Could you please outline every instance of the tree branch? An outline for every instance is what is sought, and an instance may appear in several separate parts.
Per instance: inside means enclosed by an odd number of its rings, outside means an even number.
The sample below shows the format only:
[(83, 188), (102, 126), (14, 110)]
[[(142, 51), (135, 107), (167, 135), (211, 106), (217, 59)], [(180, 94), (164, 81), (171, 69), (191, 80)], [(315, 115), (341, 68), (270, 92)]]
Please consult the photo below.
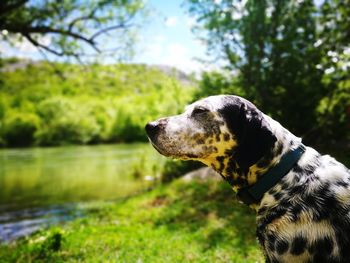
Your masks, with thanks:
[[(43, 18), (37, 15), (30, 16), (26, 21), (18, 21), (15, 19), (7, 21), (5, 15), (5, 24), (0, 23), (0, 29), (6, 29), (9, 33), (21, 35), (33, 45), (42, 51), (48, 52), (57, 56), (78, 56), (84, 49), (77, 52), (71, 49), (71, 44), (75, 43), (80, 44), (85, 44), (93, 50), (93, 52), (100, 53), (103, 51), (99, 47), (101, 43), (98, 38), (110, 31), (117, 30), (123, 32), (133, 25), (132, 21), (137, 13), (132, 11), (127, 12), (120, 17), (107, 16), (105, 17), (98, 11), (104, 6), (114, 1), (104, 0), (97, 0), (95, 4), (88, 10), (78, 11), (75, 16), (71, 17), (67, 15), (62, 16), (59, 9), (54, 9), (53, 12), (59, 14), (59, 24), (51, 23), (46, 23), (45, 18), (45, 14)], [(0, 0), (0, 16), (3, 12), (11, 10), (17, 11), (16, 9), (27, 2), (32, 3), (28, 0), (15, 0), (9, 1)], [(51, 46), (41, 43), (36, 35), (51, 35), (57, 46)], [(74, 9), (70, 9), (64, 14), (70, 14), (74, 15)], [(46, 0), (50, 3), (56, 0)], [(49, 5), (46, 10), (51, 10)], [(18, 10), (21, 15), (23, 10)], [(41, 9), (39, 8), (43, 13), (45, 8)], [(87, 27), (83, 27), (86, 23)], [(1, 3), (3, 1), (8, 3)]]
[(96, 6), (89, 14), (85, 16), (81, 16), (74, 19), (69, 23), (68, 28), (69, 31), (73, 31), (72, 30), (76, 23), (81, 22), (79, 21), (89, 20), (93, 20), (98, 21), (98, 20), (95, 16), (96, 11), (99, 9), (99, 6)]
[(39, 26), (37, 27), (31, 27), (21, 28), (23, 29), (19, 32), (17, 33), (43, 33), (41, 34), (50, 33), (59, 34), (73, 37), (73, 38), (81, 40), (86, 42), (91, 45), (92, 45), (96, 44), (90, 39), (78, 33), (68, 30), (58, 29), (50, 27), (44, 26)]
[(65, 52), (59, 52), (48, 47), (44, 45), (43, 45), (31, 37), (30, 34), (23, 34), (24, 37), (32, 44), (36, 47), (41, 48), (49, 52), (58, 56), (62, 56), (65, 55)]
[(25, 3), (29, 1), (30, 0), (17, 0), (19, 1), (12, 4), (8, 4), (7, 6), (6, 2), (4, 3), (0, 3), (0, 15), (3, 15), (16, 9), (20, 7), (25, 4)]
[(107, 31), (111, 31), (113, 30), (125, 28), (130, 27), (123, 24), (121, 24), (119, 25), (111, 26), (103, 29), (99, 31), (98, 31), (91, 36), (90, 39), (92, 42), (96, 38), (102, 34), (109, 32)]
[[(24, 27), (16, 29), (17, 28), (10, 28), (11, 32), (15, 33), (19, 33), (26, 37), (34, 45), (33, 40), (36, 44), (35, 45), (40, 44), (43, 48), (44, 46), (39, 43), (30, 36), (31, 33), (35, 33), (44, 34), (48, 33), (57, 34), (68, 36), (70, 36), (78, 40), (84, 41), (85, 42), (89, 44), (96, 52), (100, 53), (100, 51), (95, 42), (93, 38), (88, 38), (78, 33), (73, 32), (68, 30), (58, 29), (53, 28), (44, 26), (40, 26), (36, 27)], [(45, 50), (49, 47), (45, 46)], [(54, 54), (56, 53), (54, 52), (50, 52)]]

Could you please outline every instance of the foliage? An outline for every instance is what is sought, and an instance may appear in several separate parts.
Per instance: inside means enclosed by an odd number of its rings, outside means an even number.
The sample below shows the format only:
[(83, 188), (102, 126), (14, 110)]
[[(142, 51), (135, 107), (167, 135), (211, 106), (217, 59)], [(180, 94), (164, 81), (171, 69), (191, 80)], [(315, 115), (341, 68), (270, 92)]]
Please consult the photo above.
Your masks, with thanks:
[(41, 118), (43, 123), (45, 123), (44, 127), (37, 133), (36, 139), (39, 144), (44, 145), (75, 144), (84, 144), (96, 141), (101, 127), (98, 125), (96, 117), (90, 113), (87, 107), (79, 107), (78, 105), (74, 105), (71, 101), (58, 97), (53, 97), (55, 98), (45, 100), (40, 103), (38, 107), (38, 114)]
[(327, 89), (327, 94), (320, 102), (317, 109), (318, 119), (320, 124), (315, 133), (321, 134), (324, 137), (336, 137), (335, 141), (339, 143), (350, 139), (350, 83), (349, 79), (350, 61), (349, 31), (350, 29), (350, 11), (348, 7), (350, 5), (350, 1), (325, 0), (321, 8), (321, 13), (319, 27), (319, 32), (320, 38), (318, 43), (322, 51), (322, 60), (318, 67), (319, 69), (324, 71), (323, 82)]
[[(340, 123), (345, 123), (344, 118), (349, 101), (345, 94), (347, 89), (340, 88), (340, 80), (344, 80), (348, 77), (349, 57), (348, 34), (350, 25), (349, 16), (349, 1), (327, 0), (317, 6), (313, 0), (297, 1), (258, 0), (238, 1), (225, 0), (219, 1), (208, 1), (188, 0), (189, 13), (196, 16), (198, 24), (195, 30), (208, 43), (210, 51), (220, 59), (228, 63), (228, 68), (234, 71), (238, 77), (235, 81), (242, 90), (244, 95), (255, 103), (298, 135), (303, 135), (307, 141), (315, 143), (321, 141), (320, 130), (327, 129), (331, 135), (340, 139), (349, 138), (349, 128), (342, 134), (336, 132), (332, 133)], [(204, 77), (203, 85), (208, 87), (208, 92), (212, 85)], [(332, 126), (322, 127), (324, 121)], [(218, 84), (222, 86), (227, 86), (226, 82)], [(329, 104), (330, 108), (324, 109), (325, 105)], [(323, 114), (331, 110), (332, 114)], [(344, 99), (337, 99), (338, 95)], [(326, 102), (329, 98), (333, 102)], [(215, 90), (220, 91), (220, 87)]]
[(98, 202), (85, 207), (85, 216), (58, 228), (41, 231), (35, 235), (10, 245), (0, 245), (0, 258), (7, 262), (39, 262), (44, 259), (40, 256), (45, 255), (45, 260), (52, 262), (167, 262), (264, 262), (255, 235), (255, 219), (254, 212), (248, 208), (235, 202), (232, 190), (226, 183), (214, 181), (184, 183), (179, 180), (168, 185), (157, 187), (153, 191), (125, 200), (114, 202)]
[(17, 113), (9, 116), (4, 122), (3, 137), (9, 146), (28, 146), (32, 144), (34, 140), (34, 136), (35, 132), (39, 129), (39, 124), (40, 120), (35, 114), (29, 113)]
[[(331, 95), (323, 98), (320, 102), (317, 109), (318, 115), (318, 122), (320, 126), (319, 131), (323, 138), (324, 137), (332, 138), (331, 141), (336, 142), (336, 138), (341, 138), (350, 139), (349, 128), (350, 130), (350, 83), (347, 79), (346, 81), (340, 81), (337, 87), (333, 90)], [(338, 144), (342, 142), (338, 140)]]
[[(0, 76), (2, 83), (0, 87), (0, 119), (1, 130), (0, 137), (8, 146), (41, 145), (80, 144), (110, 142), (122, 142), (143, 141), (147, 139), (144, 130), (144, 126), (147, 122), (163, 116), (179, 113), (190, 100), (194, 89), (186, 84), (181, 83), (171, 75), (167, 75), (157, 68), (140, 65), (93, 65), (86, 67), (70, 64), (62, 64), (56, 63), (55, 67), (61, 71), (62, 75), (55, 74), (55, 69), (45, 62), (39, 62), (26, 64), (22, 61), (4, 61), (5, 67)], [(19, 69), (9, 70), (16, 65)]]
[(220, 94), (233, 94), (245, 97), (245, 93), (239, 86), (237, 83), (237, 79), (235, 78), (228, 72), (223, 71), (223, 72), (214, 71), (212, 72), (203, 72), (201, 79), (199, 83), (199, 88), (196, 92), (194, 96), (194, 100), (196, 100), (208, 96)]
[[(59, 56), (67, 56), (80, 58), (85, 55), (91, 55), (91, 51), (97, 52), (106, 51), (117, 53), (117, 51), (123, 50), (119, 55), (126, 56), (130, 49), (132, 36), (131, 32), (135, 27), (137, 15), (143, 11), (144, 7), (143, 1), (137, 0), (87, 0), (82, 2), (78, 0), (60, 1), (50, 0), (40, 1), (18, 0), (8, 0), (0, 2), (0, 32), (2, 32), (2, 40), (13, 43), (25, 40), (35, 46), (42, 52), (47, 52)], [(114, 31), (114, 37), (113, 41), (114, 45), (109, 45), (109, 50), (101, 50), (100, 46), (106, 46), (106, 37), (110, 31)], [(118, 41), (114, 41), (117, 36)], [(114, 43), (118, 43), (117, 47)]]

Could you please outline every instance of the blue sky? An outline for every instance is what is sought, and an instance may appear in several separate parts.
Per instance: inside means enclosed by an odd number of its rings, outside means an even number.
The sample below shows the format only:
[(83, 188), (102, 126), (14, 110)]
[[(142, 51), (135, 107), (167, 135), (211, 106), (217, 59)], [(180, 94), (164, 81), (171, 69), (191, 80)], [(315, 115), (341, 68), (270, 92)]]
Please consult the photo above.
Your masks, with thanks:
[[(150, 14), (145, 25), (143, 25), (138, 35), (138, 40), (135, 47), (136, 51), (135, 55), (131, 62), (161, 65), (166, 65), (176, 67), (187, 72), (200, 71), (203, 66), (195, 58), (206, 58), (206, 47), (195, 38), (191, 31), (191, 26), (194, 22), (193, 18), (186, 14), (186, 9), (181, 6), (182, 1), (176, 0), (167, 1), (163, 0), (149, 0), (146, 1)], [(15, 47), (11, 47), (4, 42), (0, 42), (0, 52), (8, 56), (13, 56), (37, 59), (43, 58), (38, 52), (35, 47), (31, 45), (27, 40), (21, 43), (16, 43)], [(49, 44), (51, 39), (45, 36), (40, 40), (44, 43)], [(49, 54), (49, 58), (54, 60), (60, 59)], [(116, 61), (112, 59), (108, 59), (107, 62)]]
[[(178, 68), (188, 73), (193, 72), (198, 72), (206, 68), (203, 64), (199, 63), (197, 59), (208, 59), (206, 52), (206, 46), (197, 39), (195, 35), (191, 32), (191, 27), (195, 22), (194, 18), (188, 15), (185, 7), (181, 7), (183, 0), (146, 0), (147, 5), (150, 10), (150, 14), (146, 24), (143, 26), (138, 35), (138, 40), (136, 43), (136, 52), (134, 57), (130, 62), (137, 63), (141, 63), (172, 66)], [(18, 43), (16, 48), (11, 48), (5, 43), (0, 41), (0, 52), (9, 56), (27, 57), (37, 59), (42, 57), (32, 45), (28, 42)], [(49, 43), (50, 39), (46, 36), (40, 40), (44, 43)], [(314, 0), (319, 7), (325, 0)], [(116, 61), (109, 57), (106, 62)], [(211, 69), (220, 65), (211, 65)], [(53, 56), (48, 56), (53, 59), (58, 59)]]
[(143, 29), (140, 35), (141, 40), (138, 45), (138, 52), (133, 61), (150, 64), (157, 64), (173, 66), (181, 69), (187, 72), (200, 70), (202, 66), (195, 58), (206, 58), (206, 48), (204, 44), (199, 41), (191, 31), (191, 27), (195, 21), (194, 19), (187, 14), (185, 8), (180, 6), (182, 1), (175, 1), (149, 0), (148, 3), (152, 9), (150, 17), (150, 24)]

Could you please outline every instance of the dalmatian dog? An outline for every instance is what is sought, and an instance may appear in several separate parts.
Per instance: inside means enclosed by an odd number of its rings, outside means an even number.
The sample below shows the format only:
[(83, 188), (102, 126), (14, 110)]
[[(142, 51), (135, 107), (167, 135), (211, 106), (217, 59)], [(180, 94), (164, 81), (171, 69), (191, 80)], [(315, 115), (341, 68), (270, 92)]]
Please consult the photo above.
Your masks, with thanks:
[(327, 262), (350, 263), (350, 170), (328, 155), (322, 155), (312, 148), (303, 145), (301, 140), (271, 118), (263, 113), (248, 101), (240, 97), (231, 95), (220, 95), (206, 98), (189, 105), (182, 114), (161, 119), (148, 123), (145, 128), (152, 145), (161, 155), (184, 160), (197, 160), (216, 170), (232, 187), (237, 193), (237, 197), (256, 211), (257, 217), (257, 238), (262, 248), (267, 262), (312, 262), (316, 263)]

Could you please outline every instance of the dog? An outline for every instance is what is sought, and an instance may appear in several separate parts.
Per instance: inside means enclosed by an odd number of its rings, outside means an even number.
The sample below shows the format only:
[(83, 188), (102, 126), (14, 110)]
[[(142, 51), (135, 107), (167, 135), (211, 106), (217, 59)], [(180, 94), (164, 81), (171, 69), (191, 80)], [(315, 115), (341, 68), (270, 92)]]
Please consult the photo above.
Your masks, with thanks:
[(278, 262), (342, 262), (350, 263), (350, 170), (328, 155), (322, 155), (312, 148), (303, 145), (302, 141), (270, 117), (261, 112), (255, 105), (241, 97), (230, 95), (217, 95), (200, 100), (188, 106), (183, 114), (160, 119), (147, 124), (145, 128), (148, 136), (155, 149), (164, 156), (185, 160), (197, 160), (214, 169), (228, 182), (237, 193), (237, 197), (257, 212), (257, 237), (267, 262), (273, 263)]

